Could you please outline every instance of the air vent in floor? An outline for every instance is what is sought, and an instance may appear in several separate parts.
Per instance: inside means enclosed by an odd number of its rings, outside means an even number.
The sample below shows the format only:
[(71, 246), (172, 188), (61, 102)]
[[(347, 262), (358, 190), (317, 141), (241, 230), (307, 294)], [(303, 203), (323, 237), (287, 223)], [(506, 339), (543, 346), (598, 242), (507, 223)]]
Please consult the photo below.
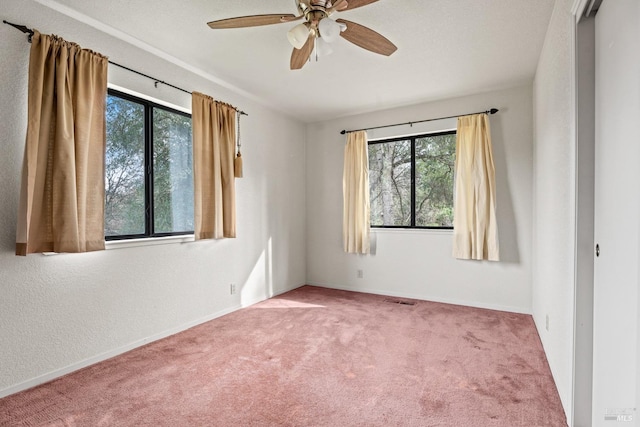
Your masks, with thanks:
[(394, 299), (385, 299), (384, 302), (392, 303), (402, 305), (408, 305), (412, 306), (416, 304), (415, 303), (414, 301), (410, 301)]

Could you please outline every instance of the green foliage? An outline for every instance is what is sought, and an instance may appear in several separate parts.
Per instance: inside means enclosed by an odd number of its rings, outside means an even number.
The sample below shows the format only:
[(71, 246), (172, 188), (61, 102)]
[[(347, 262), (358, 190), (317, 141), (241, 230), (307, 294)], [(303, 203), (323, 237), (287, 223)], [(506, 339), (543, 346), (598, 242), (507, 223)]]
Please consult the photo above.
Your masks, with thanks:
[[(145, 234), (145, 108), (143, 104), (110, 95), (107, 100), (107, 139), (105, 183), (105, 236)], [(153, 137), (152, 145), (153, 153), (153, 217), (155, 233), (167, 233), (193, 230), (193, 192), (191, 122), (190, 117), (161, 108), (151, 107), (153, 111), (153, 129), (149, 129)]]
[(406, 140), (369, 145), (370, 192), (371, 220), (371, 225), (411, 225), (411, 142)]
[(105, 160), (105, 236), (145, 233), (144, 173), (144, 107), (139, 104), (109, 95), (107, 102), (107, 146)]
[(441, 135), (416, 139), (416, 226), (451, 227), (453, 223), (453, 185), (455, 158), (455, 135)]
[(369, 144), (369, 151), (371, 221), (371, 225), (410, 226), (413, 213), (411, 209), (412, 195), (415, 199), (415, 225), (421, 227), (451, 227), (453, 222), (453, 179), (455, 156), (455, 134), (415, 137), (415, 196), (411, 192), (412, 139)]
[(193, 189), (191, 131), (191, 118), (161, 109), (155, 109), (153, 124), (154, 198), (154, 228), (156, 233), (162, 233), (186, 231), (192, 231), (194, 227), (193, 221), (194, 217), (193, 202), (194, 198)]

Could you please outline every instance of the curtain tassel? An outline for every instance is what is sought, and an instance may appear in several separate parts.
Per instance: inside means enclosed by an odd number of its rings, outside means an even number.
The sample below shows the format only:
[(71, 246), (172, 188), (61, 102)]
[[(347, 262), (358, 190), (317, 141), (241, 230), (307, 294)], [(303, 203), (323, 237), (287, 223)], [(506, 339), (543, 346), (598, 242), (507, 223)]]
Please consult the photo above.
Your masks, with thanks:
[(243, 178), (243, 164), (241, 152), (240, 128), (240, 119), (242, 113), (238, 112), (237, 117), (237, 152), (236, 156), (234, 160), (234, 176), (237, 178)]
[(239, 150), (234, 160), (234, 174), (236, 178), (242, 178), (243, 176), (243, 165), (241, 153), (240, 154)]

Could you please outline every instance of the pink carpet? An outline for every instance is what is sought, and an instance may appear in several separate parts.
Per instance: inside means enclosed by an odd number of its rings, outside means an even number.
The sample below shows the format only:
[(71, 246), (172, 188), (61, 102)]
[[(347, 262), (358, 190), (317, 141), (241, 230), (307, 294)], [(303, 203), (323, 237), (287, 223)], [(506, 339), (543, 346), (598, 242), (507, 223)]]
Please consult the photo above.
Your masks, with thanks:
[(307, 286), (236, 312), (21, 393), (0, 400), (0, 426), (439, 426), (475, 427), (480, 426), (566, 426), (565, 416), (531, 316), (422, 301), (406, 300), (416, 305), (400, 304), (393, 298)]

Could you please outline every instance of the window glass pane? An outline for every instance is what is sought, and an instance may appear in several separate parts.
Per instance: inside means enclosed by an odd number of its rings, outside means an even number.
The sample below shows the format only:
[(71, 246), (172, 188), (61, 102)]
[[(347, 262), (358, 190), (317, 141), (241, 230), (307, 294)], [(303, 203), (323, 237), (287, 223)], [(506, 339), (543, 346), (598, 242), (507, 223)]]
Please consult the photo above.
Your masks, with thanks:
[(371, 226), (411, 226), (411, 142), (408, 140), (369, 144)]
[(192, 163), (191, 118), (186, 116), (155, 107), (153, 117), (153, 131), (154, 211), (154, 233), (168, 233), (194, 231), (194, 203)]
[(415, 225), (419, 227), (453, 227), (453, 185), (456, 138), (455, 134), (444, 135), (428, 136), (416, 138), (416, 218)]
[(145, 193), (144, 170), (144, 105), (110, 95), (107, 98), (106, 124), (107, 134), (107, 142), (105, 162), (105, 236), (145, 234)]

